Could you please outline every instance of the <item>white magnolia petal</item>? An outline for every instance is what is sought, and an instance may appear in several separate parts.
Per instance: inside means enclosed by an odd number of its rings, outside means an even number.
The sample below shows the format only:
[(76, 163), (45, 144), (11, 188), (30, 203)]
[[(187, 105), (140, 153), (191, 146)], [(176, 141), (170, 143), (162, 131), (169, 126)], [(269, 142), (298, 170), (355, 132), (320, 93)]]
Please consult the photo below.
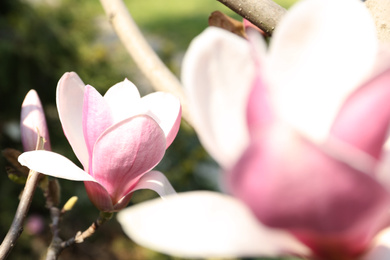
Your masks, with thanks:
[(57, 108), (64, 133), (68, 140), (74, 152), (79, 160), (83, 165), (86, 170), (88, 168), (89, 156), (83, 133), (82, 124), (82, 116), (85, 85), (75, 72), (68, 72), (63, 75), (59, 81), (57, 86), (56, 97)]
[(164, 174), (158, 171), (150, 171), (141, 177), (141, 178), (135, 187), (132, 191), (134, 191), (142, 189), (148, 189), (153, 190), (163, 198), (169, 195), (176, 194), (176, 192), (169, 181)]
[(351, 0), (303, 0), (292, 7), (275, 30), (270, 47), (267, 71), (268, 80), (277, 111), (282, 118), (313, 140), (321, 141), (325, 138), (336, 115), (347, 96), (359, 86), (370, 71), (374, 61), (378, 46), (374, 24), (370, 15), (361, 1)]
[(20, 164), (27, 167), (32, 170), (39, 172), (43, 174), (59, 178), (76, 181), (94, 181), (96, 182), (94, 178), (74, 164), (74, 163), (65, 157), (59, 154), (50, 151), (39, 150), (22, 153), (19, 157), (18, 160)]
[(125, 80), (116, 84), (112, 87), (105, 93), (104, 97), (111, 109), (113, 118), (115, 122), (118, 122), (135, 115), (139, 113), (138, 109), (140, 100), (140, 94), (137, 88), (133, 83), (126, 79)]
[(170, 145), (176, 136), (180, 125), (181, 115), (181, 105), (179, 99), (173, 95), (169, 93), (161, 92), (155, 92), (145, 96), (141, 99), (141, 103), (144, 111), (142, 112), (150, 116), (157, 122), (164, 132), (167, 139), (167, 147)]
[(181, 193), (177, 195), (168, 197), (164, 200), (157, 199), (127, 208), (118, 213), (118, 219), (127, 235), (137, 243), (143, 246), (175, 256), (196, 258), (219, 257), (252, 256), (263, 255), (277, 255), (286, 250), (292, 250), (297, 253), (306, 253), (306, 248), (292, 238), (288, 234), (272, 230), (260, 225), (245, 205), (232, 197), (214, 192), (199, 191), (195, 192)]
[(372, 249), (370, 249), (362, 259), (363, 260), (386, 260), (390, 259), (390, 228), (387, 228), (381, 232), (377, 235), (376, 240)]
[(224, 30), (214, 27), (210, 27), (193, 40), (183, 60), (182, 78), (184, 87), (188, 93), (195, 128), (203, 145), (215, 160), (224, 167), (230, 167), (241, 153), (248, 141), (249, 137), (246, 120), (247, 99), (254, 79), (255, 68), (249, 43), (242, 38)]

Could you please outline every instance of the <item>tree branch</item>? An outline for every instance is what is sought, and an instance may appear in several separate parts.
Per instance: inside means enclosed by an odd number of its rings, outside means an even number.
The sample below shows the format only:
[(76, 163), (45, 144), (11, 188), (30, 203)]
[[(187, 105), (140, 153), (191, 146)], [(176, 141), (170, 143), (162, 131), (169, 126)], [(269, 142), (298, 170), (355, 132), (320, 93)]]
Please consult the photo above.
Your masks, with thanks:
[(0, 247), (0, 259), (2, 260), (6, 258), (15, 245), (16, 240), (18, 239), (21, 234), (23, 230), (23, 224), (30, 206), (35, 189), (36, 189), (39, 177), (39, 173), (34, 171), (30, 171), (29, 177), (27, 181), (15, 215), (13, 221), (9, 230)]
[(159, 91), (170, 92), (179, 98), (182, 106), (183, 116), (187, 122), (191, 123), (190, 114), (187, 105), (187, 101), (180, 82), (164, 64), (146, 41), (122, 0), (100, 0), (102, 5), (111, 24), (115, 30), (121, 41), (138, 66), (153, 86), (155, 90)]
[(255, 25), (261, 29), (270, 36), (284, 14), (285, 14), (286, 10), (271, 0), (217, 0), (228, 7), (235, 12)]
[[(0, 246), (0, 260), (5, 259), (9, 254), (15, 245), (16, 241), (20, 236), (23, 230), (23, 225), (28, 211), (30, 207), (33, 196), (39, 180), (40, 173), (30, 170), (19, 204), (12, 223), (10, 228), (1, 245)], [(39, 136), (37, 142), (37, 149), (43, 149), (44, 143), (43, 138)]]
[(62, 251), (66, 248), (76, 243), (82, 243), (86, 239), (93, 235), (98, 228), (113, 217), (113, 213), (107, 212), (101, 212), (97, 220), (91, 224), (91, 226), (83, 232), (79, 231), (75, 236), (65, 241), (62, 240), (59, 236), (59, 225), (62, 213), (65, 211), (61, 211), (55, 207), (51, 207), (52, 226), (53, 238), (48, 250), (46, 257), (46, 260), (57, 260)]

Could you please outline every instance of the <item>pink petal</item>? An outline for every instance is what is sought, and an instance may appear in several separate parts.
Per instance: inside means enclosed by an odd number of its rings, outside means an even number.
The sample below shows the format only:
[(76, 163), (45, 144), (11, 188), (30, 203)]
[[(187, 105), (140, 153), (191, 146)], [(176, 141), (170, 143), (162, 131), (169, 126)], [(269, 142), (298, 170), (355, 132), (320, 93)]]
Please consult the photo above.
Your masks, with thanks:
[(114, 205), (126, 194), (133, 189), (143, 174), (153, 168), (162, 158), (165, 152), (166, 143), (164, 133), (156, 122), (148, 116), (137, 116), (124, 120), (106, 130), (99, 138), (96, 143), (94, 148), (92, 162), (93, 164), (92, 169), (93, 175), (100, 184), (107, 190), (111, 197)]
[(83, 111), (82, 109), (83, 117), (83, 130), (85, 142), (87, 146), (90, 157), (92, 157), (92, 151), (95, 143), (99, 136), (109, 127), (113, 124), (113, 120), (111, 116), (111, 112), (109, 107), (107, 103), (103, 97), (91, 86), (87, 85), (85, 88), (84, 96)]
[(104, 96), (105, 100), (109, 105), (112, 112), (112, 115), (114, 119), (114, 122), (118, 122), (135, 115), (139, 114), (139, 109), (140, 111), (139, 104), (141, 99), (139, 92), (137, 88), (133, 83), (126, 79), (122, 82), (118, 83), (109, 89)]
[(273, 122), (274, 118), (273, 117), (273, 113), (271, 109), (268, 91), (265, 87), (263, 82), (259, 75), (255, 77), (253, 86), (251, 92), (249, 96), (247, 111), (247, 118), (248, 128), (251, 135), (255, 136), (259, 129)]
[(37, 93), (35, 90), (30, 90), (26, 96), (22, 104), (21, 115), (21, 123), (20, 121), (21, 129), (21, 138), (24, 150), (24, 151), (28, 151), (35, 150), (38, 138), (38, 133), (45, 139), (44, 150), (51, 150), (50, 140), (44, 112), (41, 102)]
[(82, 117), (84, 94), (84, 84), (75, 72), (68, 72), (63, 75), (60, 80), (57, 87), (57, 107), (63, 130), (74, 152), (79, 160), (83, 165), (85, 169), (88, 169), (88, 162), (89, 156), (88, 151), (83, 134)]
[[(361, 1), (349, 0), (340, 1), (336, 0), (304, 0), (293, 6), (275, 29), (270, 46), (267, 67), (267, 77), (276, 110), (281, 118), (312, 140), (323, 141), (327, 136), (333, 121), (346, 98), (360, 85), (369, 73), (374, 63), (378, 45), (375, 28), (372, 18), (367, 9)], [(344, 16), (348, 12), (348, 19)]]
[(287, 252), (306, 253), (307, 249), (288, 234), (282, 231), (273, 230), (259, 224), (245, 205), (233, 197), (214, 192), (204, 191), (180, 193), (178, 195), (168, 196), (165, 200), (157, 199), (127, 208), (118, 213), (118, 219), (127, 235), (138, 244), (171, 255), (187, 258), (226, 258), (252, 256), (274, 256)]
[(141, 98), (141, 102), (144, 108), (144, 112), (155, 120), (160, 126), (164, 132), (167, 140), (167, 149), (175, 138), (177, 134), (180, 127), (181, 117), (181, 107), (179, 99), (172, 95), (168, 93), (160, 92), (155, 92)]
[(336, 137), (345, 142), (346, 142), (378, 159), (381, 156), (382, 148), (388, 136), (388, 130), (390, 123), (390, 68), (388, 70), (369, 81), (351, 95), (346, 101), (338, 115), (331, 129), (331, 135)]
[(248, 204), (261, 222), (271, 227), (288, 230), (313, 250), (315, 254), (325, 259), (333, 259), (333, 253), (342, 255), (347, 258), (361, 253), (366, 250), (374, 235), (388, 223), (388, 208), (390, 201), (389, 194), (381, 185), (365, 172), (361, 172), (331, 157), (314, 145), (286, 128), (275, 127), (266, 129), (258, 137), (243, 155), (233, 170), (230, 183), (235, 194)]
[(111, 212), (116, 211), (114, 208), (111, 198), (106, 189), (100, 184), (96, 182), (85, 181), (84, 183), (88, 196), (90, 200), (94, 205), (95, 207), (101, 211), (106, 212)]
[(251, 89), (255, 73), (254, 59), (251, 48), (248, 42), (240, 37), (219, 28), (209, 27), (199, 36), (193, 40), (184, 58), (182, 74), (183, 84), (188, 93), (191, 111), (193, 112), (193, 123), (201, 142), (213, 158), (222, 166), (226, 168), (231, 166), (241, 153), (248, 143), (249, 135), (246, 125), (246, 113), (248, 96)]
[(117, 202), (114, 206), (114, 211), (118, 211), (121, 210), (127, 206), (131, 199), (133, 194), (133, 191), (131, 191), (129, 192), (117, 201)]
[(264, 36), (266, 36), (266, 33), (262, 30), (256, 26), (246, 19), (243, 19), (243, 25), (246, 31), (253, 29), (257, 31), (263, 35)]

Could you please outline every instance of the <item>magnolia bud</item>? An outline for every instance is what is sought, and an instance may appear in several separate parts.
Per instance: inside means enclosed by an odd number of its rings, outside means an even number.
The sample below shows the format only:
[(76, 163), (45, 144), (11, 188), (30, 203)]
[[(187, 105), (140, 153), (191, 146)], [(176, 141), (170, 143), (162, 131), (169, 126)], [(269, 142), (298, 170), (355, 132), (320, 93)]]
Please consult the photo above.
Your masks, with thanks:
[(48, 130), (44, 113), (41, 102), (37, 93), (35, 90), (30, 90), (26, 96), (23, 102), (21, 112), (21, 121), (20, 125), (21, 129), (21, 138), (24, 150), (27, 151), (35, 150), (38, 138), (38, 135), (42, 136), (45, 141), (44, 150), (51, 150)]

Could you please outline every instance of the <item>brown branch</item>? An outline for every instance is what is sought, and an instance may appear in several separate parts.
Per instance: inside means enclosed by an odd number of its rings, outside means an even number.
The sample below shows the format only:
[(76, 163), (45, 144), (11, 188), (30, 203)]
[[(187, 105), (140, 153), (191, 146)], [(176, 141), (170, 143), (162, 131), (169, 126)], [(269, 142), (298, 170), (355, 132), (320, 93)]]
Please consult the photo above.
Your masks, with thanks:
[(187, 122), (191, 123), (190, 114), (187, 105), (187, 101), (181, 84), (175, 75), (168, 69), (150, 46), (142, 34), (139, 29), (122, 0), (100, 0), (100, 1), (111, 24), (115, 30), (121, 41), (140, 69), (151, 83), (155, 90), (159, 91), (170, 92), (179, 98), (182, 106), (183, 116)]
[[(0, 246), (0, 260), (6, 259), (9, 254), (15, 245), (16, 241), (20, 236), (23, 231), (23, 224), (32, 201), (32, 198), (36, 189), (39, 179), (40, 173), (30, 170), (19, 204), (12, 223), (8, 232)], [(38, 137), (37, 144), (37, 149), (43, 149), (44, 141), (43, 137)]]
[(286, 10), (271, 0), (217, 0), (220, 2), (258, 27), (263, 30), (266, 34), (271, 35), (274, 29), (279, 22), (283, 15), (285, 14)]
[(58, 258), (63, 249), (61, 246), (62, 240), (59, 236), (59, 226), (61, 218), (61, 212), (58, 208), (54, 206), (50, 208), (50, 213), (52, 221), (51, 225), (51, 229), (53, 236), (46, 255), (46, 260), (54, 260)]
[(15, 245), (16, 241), (22, 233), (23, 229), (23, 224), (30, 206), (35, 189), (36, 189), (39, 177), (39, 173), (34, 171), (30, 171), (29, 177), (27, 181), (15, 215), (13, 221), (9, 230), (0, 247), (0, 259), (2, 260), (6, 258)]
[(62, 251), (66, 248), (76, 243), (82, 243), (86, 239), (93, 235), (98, 228), (113, 217), (113, 213), (101, 212), (97, 220), (93, 222), (91, 226), (83, 232), (79, 231), (75, 236), (65, 241), (62, 240), (59, 236), (59, 226), (61, 215), (65, 212), (58, 210), (58, 208), (53, 207), (51, 210), (53, 239), (48, 249), (48, 251), (46, 256), (46, 260), (56, 260)]

